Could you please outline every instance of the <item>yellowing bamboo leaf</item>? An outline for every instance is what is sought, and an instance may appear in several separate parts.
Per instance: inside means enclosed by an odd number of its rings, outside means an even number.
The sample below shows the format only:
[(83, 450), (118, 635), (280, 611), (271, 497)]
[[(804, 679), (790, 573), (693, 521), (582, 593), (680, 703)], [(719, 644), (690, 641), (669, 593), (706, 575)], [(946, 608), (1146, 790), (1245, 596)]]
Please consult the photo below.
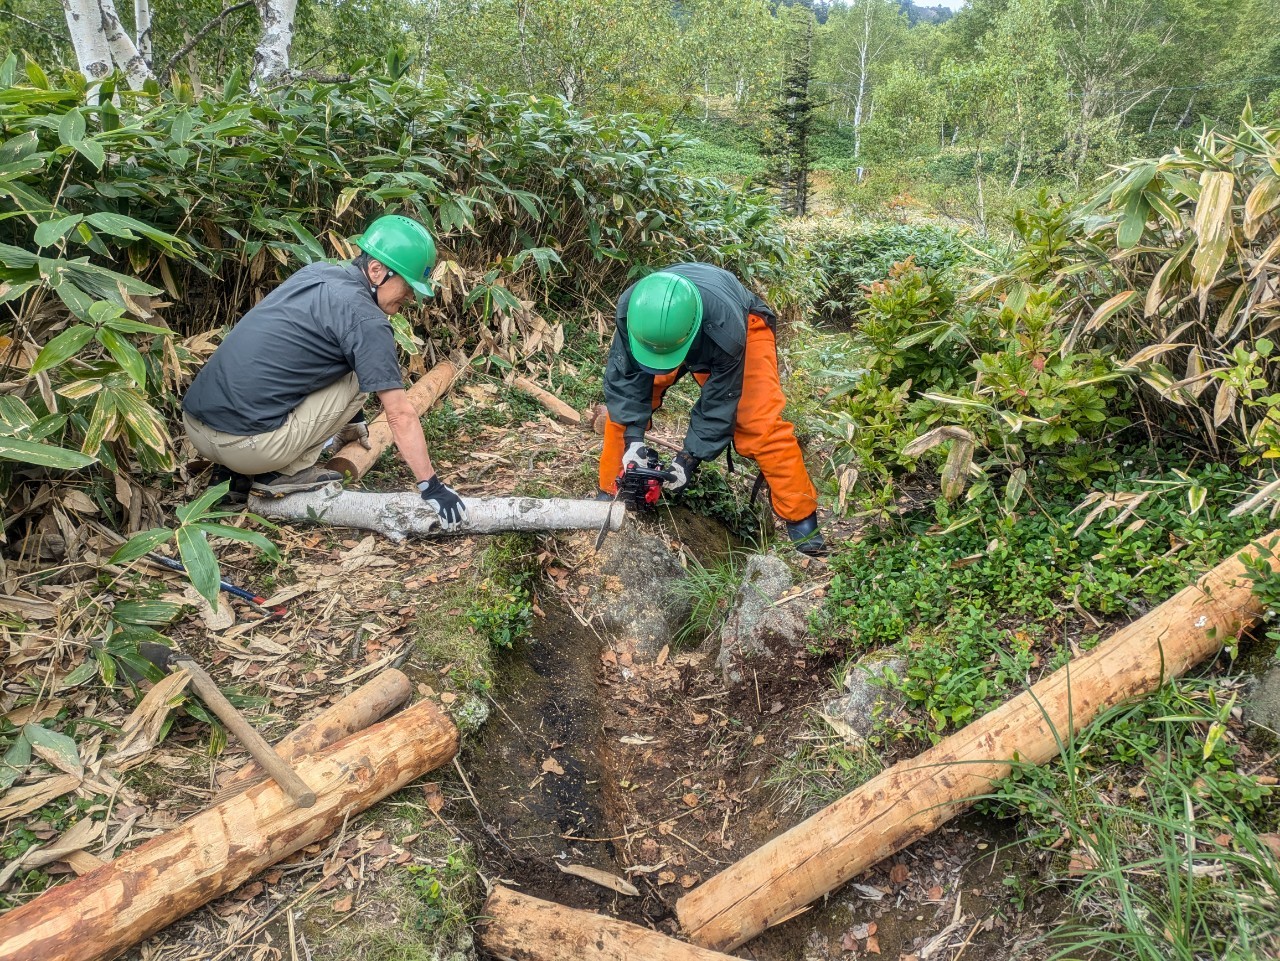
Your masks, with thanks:
[(1277, 263), (1277, 259), (1280, 255), (1280, 232), (1277, 235), (1263, 252), (1258, 256), (1248, 278), (1251, 282), (1257, 279), (1265, 269), (1280, 269), (1280, 263)]
[(1234, 386), (1224, 383), (1219, 388), (1215, 401), (1213, 413), (1213, 424), (1215, 428), (1221, 426), (1234, 412), (1238, 398), (1238, 392)]
[(941, 491), (946, 501), (951, 502), (955, 500), (963, 493), (974, 454), (974, 443), (969, 440), (956, 440), (952, 447), (941, 474), (940, 481)]
[(1251, 241), (1256, 237), (1264, 217), (1280, 203), (1280, 176), (1270, 174), (1260, 179), (1251, 192), (1245, 204), (1243, 227), (1245, 237)]
[(1223, 308), (1218, 321), (1214, 328), (1215, 339), (1233, 341), (1242, 328), (1242, 322), (1247, 318), (1240, 316), (1241, 304), (1249, 290), (1249, 283), (1240, 283), (1237, 287)]
[(902, 451), (903, 455), (909, 457), (918, 457), (928, 450), (949, 440), (956, 440), (973, 442), (973, 435), (966, 429), (945, 425), (931, 430), (905, 445)]
[(1123, 367), (1132, 368), (1152, 360), (1171, 350), (1187, 346), (1185, 343), (1160, 343), (1147, 346), (1135, 353), (1124, 363)]
[(1200, 316), (1204, 315), (1209, 293), (1226, 258), (1231, 234), (1231, 210), (1235, 178), (1231, 172), (1205, 170), (1200, 177), (1201, 192), (1196, 207), (1194, 228), (1199, 242), (1193, 260), (1193, 291), (1200, 299)]
[(29, 723), (23, 726), (23, 732), (34, 753), (57, 769), (78, 778), (83, 777), (84, 770), (76, 743), (72, 738), (34, 723)]
[(1085, 326), (1083, 333), (1087, 335), (1100, 327), (1111, 317), (1121, 310), (1139, 301), (1141, 296), (1134, 290), (1127, 290), (1111, 297), (1098, 308)]
[(1148, 288), (1144, 306), (1144, 317), (1155, 317), (1160, 307), (1167, 298), (1179, 270), (1196, 246), (1196, 239), (1190, 236), (1175, 253), (1162, 264)]

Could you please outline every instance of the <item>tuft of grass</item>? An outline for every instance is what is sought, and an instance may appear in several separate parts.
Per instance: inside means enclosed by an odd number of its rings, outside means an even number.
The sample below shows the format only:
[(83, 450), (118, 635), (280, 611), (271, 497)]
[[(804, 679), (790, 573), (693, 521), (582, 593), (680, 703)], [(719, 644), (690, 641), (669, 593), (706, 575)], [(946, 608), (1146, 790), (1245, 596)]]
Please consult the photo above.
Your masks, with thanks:
[(720, 628), (731, 608), (742, 579), (744, 559), (743, 555), (730, 551), (722, 557), (706, 565), (691, 556), (686, 569), (686, 577), (674, 582), (671, 587), (672, 592), (681, 600), (691, 604), (690, 615), (674, 635), (674, 647), (694, 647), (699, 645)]
[(816, 719), (807, 732), (796, 739), (798, 746), (775, 766), (766, 779), (766, 784), (776, 791), (782, 809), (804, 817), (844, 796), (882, 771), (885, 765), (867, 741), (851, 744), (842, 737), (832, 734), (823, 721)]
[(1280, 797), (1267, 778), (1243, 763), (1247, 751), (1231, 721), (1234, 701), (1210, 680), (1183, 680), (1171, 683), (1139, 704), (1116, 708), (1099, 717), (1071, 743), (1063, 741), (1058, 760), (1045, 768), (1022, 764), (979, 805), (991, 813), (1020, 816), (1027, 822), (1033, 843), (1058, 855), (1054, 873), (1073, 901), (1076, 919), (1048, 935), (1054, 958), (1089, 956), (1144, 961), (1198, 961), (1209, 958), (1243, 961), (1278, 955), (1280, 944), (1280, 841), (1273, 832), (1280, 819)]
[(384, 887), (378, 894), (383, 906), (390, 908), (398, 920), (392, 924), (380, 919), (340, 928), (340, 935), (329, 953), (320, 956), (367, 961), (437, 961), (474, 956), (468, 925), (481, 899), (475, 854), (472, 847), (440, 829), (425, 828), (415, 847), (427, 850), (426, 862), (411, 864), (400, 870), (397, 883)]

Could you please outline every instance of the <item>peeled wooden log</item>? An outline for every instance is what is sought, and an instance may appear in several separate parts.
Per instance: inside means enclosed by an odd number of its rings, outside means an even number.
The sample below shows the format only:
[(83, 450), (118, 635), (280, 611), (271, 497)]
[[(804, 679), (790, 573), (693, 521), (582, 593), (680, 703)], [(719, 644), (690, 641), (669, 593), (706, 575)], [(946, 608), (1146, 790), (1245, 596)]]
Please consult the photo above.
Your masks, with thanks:
[(347, 820), (421, 775), (449, 761), (457, 751), (459, 732), (431, 701), (422, 701), (401, 713), (339, 743), (322, 754), (294, 761), (298, 773), (318, 795), (315, 806), (300, 809), (273, 780), (263, 781), (73, 881), (47, 891), (24, 906), (0, 916), (0, 957), (8, 961), (106, 961), (213, 899), (236, 888), (264, 869), (330, 834)]
[[(368, 425), (371, 449), (365, 449), (361, 444), (353, 442), (346, 445), (325, 463), (325, 468), (349, 475), (353, 479), (359, 479), (369, 471), (383, 451), (393, 440), (391, 429), (384, 412), (376, 417)], [(458, 374), (458, 368), (450, 361), (442, 361), (436, 365), (408, 389), (407, 394), (416, 412), (421, 416), (448, 391)]]
[[(407, 701), (411, 693), (411, 684), (404, 672), (389, 668), (313, 718), (292, 731), (272, 746), (286, 763), (319, 752), (333, 744), (370, 726)], [(266, 778), (267, 774), (256, 762), (250, 761), (222, 779), (221, 789), (213, 801), (217, 803)]]
[(504, 961), (731, 961), (729, 956), (667, 937), (655, 931), (630, 923), (534, 898), (497, 885), (486, 902), (481, 915), (488, 919), (479, 928), (480, 945), (490, 954)]
[(1237, 554), (1104, 643), (915, 758), (900, 762), (797, 826), (785, 832), (682, 897), (676, 905), (680, 924), (694, 942), (718, 950), (731, 950), (927, 834), (989, 792), (994, 782), (1010, 774), (1012, 759), (1041, 765), (1059, 754), (1059, 745), (1107, 708), (1144, 695), (1220, 651), (1226, 639), (1235, 637), (1261, 613), (1240, 556), (1261, 555), (1276, 570), (1280, 565), (1273, 551), (1280, 540), (1278, 531)]
[(443, 531), (437, 515), (416, 492), (376, 493), (347, 491), (335, 483), (316, 491), (294, 494), (278, 499), (250, 496), (250, 506), (253, 511), (275, 520), (292, 521), (316, 521), (329, 525), (376, 531), (397, 542), (409, 536), (430, 537), (446, 534), (468, 535), (510, 531), (599, 530), (607, 521), (614, 532), (625, 522), (625, 506), (622, 502), (517, 497), (505, 498), (464, 498), (469, 519), (454, 531)]
[(514, 386), (532, 397), (553, 414), (561, 423), (569, 425), (579, 425), (582, 420), (581, 414), (571, 406), (525, 377), (517, 376), (512, 381)]

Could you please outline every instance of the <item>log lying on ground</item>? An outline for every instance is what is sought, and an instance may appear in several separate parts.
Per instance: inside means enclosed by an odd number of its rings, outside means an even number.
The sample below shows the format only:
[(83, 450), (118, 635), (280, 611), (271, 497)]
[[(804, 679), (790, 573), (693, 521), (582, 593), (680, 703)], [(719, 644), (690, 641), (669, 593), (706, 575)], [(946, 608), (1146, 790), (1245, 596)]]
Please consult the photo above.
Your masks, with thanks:
[(467, 522), (453, 532), (442, 531), (438, 517), (415, 492), (379, 493), (347, 491), (335, 483), (316, 491), (294, 494), (278, 499), (250, 497), (250, 509), (273, 520), (296, 521), (312, 520), (329, 525), (375, 531), (397, 541), (409, 536), (432, 537), (447, 533), (463, 535), (512, 531), (599, 530), (608, 518), (611, 530), (617, 531), (625, 521), (625, 505), (620, 502), (585, 500), (523, 498), (463, 498), (469, 515)]
[[(411, 683), (404, 673), (395, 669), (388, 669), (297, 728), (273, 745), (277, 753), (287, 762), (319, 752), (345, 738), (367, 728), (407, 701), (411, 693)], [(256, 762), (250, 761), (222, 779), (221, 789), (214, 799), (216, 804), (266, 778), (267, 774)]]
[(581, 414), (568, 404), (527, 378), (518, 376), (514, 378), (512, 382), (515, 387), (531, 396), (554, 415), (561, 423), (569, 425), (579, 425), (582, 420)]
[(720, 950), (733, 949), (931, 831), (987, 793), (995, 781), (1010, 774), (1012, 758), (1040, 765), (1059, 754), (1059, 738), (1066, 740), (1106, 708), (1142, 696), (1214, 654), (1261, 612), (1239, 557), (1260, 554), (1276, 569), (1280, 564), (1272, 552), (1280, 537), (1277, 531), (1219, 565), (1201, 579), (1096, 648), (915, 758), (900, 762), (799, 825), (777, 837), (681, 898), (676, 906), (681, 925), (695, 943)]
[(298, 773), (319, 796), (313, 808), (299, 808), (272, 779), (257, 784), (66, 885), (51, 889), (22, 907), (0, 916), (0, 957), (10, 961), (106, 961), (211, 900), (238, 887), (265, 868), (329, 834), (350, 818), (420, 775), (449, 761), (458, 749), (458, 731), (431, 701), (423, 701), (314, 757), (295, 761)]
[[(354, 480), (363, 477), (373, 465), (386, 447), (392, 443), (392, 433), (386, 417), (382, 412), (368, 426), (371, 449), (366, 449), (358, 443), (347, 444), (325, 463), (326, 468), (350, 475)], [(420, 417), (448, 391), (459, 373), (457, 367), (449, 361), (443, 361), (435, 366), (408, 389), (408, 397)]]
[(732, 961), (729, 956), (670, 938), (649, 929), (586, 911), (569, 908), (512, 891), (496, 885), (481, 912), (486, 920), (479, 930), (480, 943), (487, 952), (504, 961), (668, 961)]

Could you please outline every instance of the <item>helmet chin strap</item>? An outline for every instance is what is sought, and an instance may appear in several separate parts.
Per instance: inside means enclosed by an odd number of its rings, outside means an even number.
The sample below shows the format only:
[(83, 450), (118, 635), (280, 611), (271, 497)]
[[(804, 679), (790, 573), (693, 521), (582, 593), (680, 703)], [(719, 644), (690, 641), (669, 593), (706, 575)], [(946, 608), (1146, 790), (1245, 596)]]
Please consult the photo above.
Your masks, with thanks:
[(386, 273), (382, 281), (376, 283), (369, 275), (366, 268), (365, 275), (369, 285), (369, 292), (375, 303), (381, 308), (378, 298), (378, 294), (381, 288), (395, 275), (393, 271), (383, 265)]

